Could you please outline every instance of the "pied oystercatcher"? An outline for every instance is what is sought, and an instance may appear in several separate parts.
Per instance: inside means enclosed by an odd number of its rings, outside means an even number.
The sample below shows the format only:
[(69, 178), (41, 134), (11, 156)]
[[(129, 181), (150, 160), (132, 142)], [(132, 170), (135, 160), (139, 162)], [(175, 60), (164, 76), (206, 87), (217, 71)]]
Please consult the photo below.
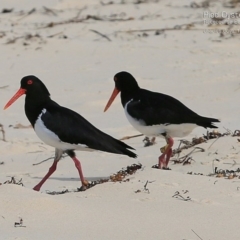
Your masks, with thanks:
[(80, 162), (76, 157), (74, 150), (90, 151), (97, 150), (118, 154), (126, 155), (130, 157), (136, 158), (137, 155), (129, 150), (133, 148), (118, 140), (104, 133), (95, 127), (80, 115), (73, 111), (59, 105), (50, 98), (50, 94), (48, 90), (41, 80), (34, 76), (27, 76), (21, 79), (21, 87), (5, 106), (4, 109), (8, 108), (11, 104), (17, 100), (21, 95), (26, 94), (25, 101), (25, 112), (27, 117), (39, 138), (48, 145), (55, 147), (55, 156), (54, 161), (48, 172), (44, 177), (33, 189), (39, 191), (41, 187), (44, 183), (52, 174), (56, 170), (57, 164), (63, 153), (67, 153), (72, 158), (79, 173), (80, 179), (84, 188), (89, 184), (84, 178)]
[(121, 93), (121, 100), (126, 116), (129, 121), (138, 131), (147, 136), (160, 136), (166, 138), (167, 145), (161, 149), (162, 154), (159, 158), (158, 168), (167, 169), (168, 163), (172, 153), (172, 147), (174, 142), (172, 137), (183, 137), (189, 134), (195, 127), (200, 126), (207, 128), (218, 128), (212, 123), (220, 121), (218, 119), (203, 117), (197, 114), (188, 108), (178, 100), (170, 96), (164, 94), (141, 89), (133, 76), (127, 72), (119, 72), (114, 77), (115, 87), (111, 96), (104, 110), (104, 113), (110, 106), (120, 91)]

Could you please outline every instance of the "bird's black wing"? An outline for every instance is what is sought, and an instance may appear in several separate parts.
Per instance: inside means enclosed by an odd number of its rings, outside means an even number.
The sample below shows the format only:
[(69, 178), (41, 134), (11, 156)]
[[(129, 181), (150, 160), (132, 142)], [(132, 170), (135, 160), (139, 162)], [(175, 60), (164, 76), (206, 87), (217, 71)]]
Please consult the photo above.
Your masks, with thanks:
[(127, 109), (130, 115), (136, 119), (144, 121), (147, 126), (151, 125), (166, 124), (174, 124), (189, 123), (193, 123), (205, 127), (210, 127), (214, 128), (215, 126), (210, 123), (215, 122), (219, 122), (219, 120), (213, 118), (209, 118), (203, 117), (197, 114), (191, 110), (183, 104), (178, 100), (170, 96), (163, 94), (149, 91), (144, 89), (140, 89), (136, 94), (131, 102), (127, 105)]
[(92, 149), (113, 153), (127, 155), (135, 158), (137, 155), (127, 149), (133, 149), (133, 148), (122, 142), (106, 134), (95, 127), (89, 122), (77, 113), (69, 109), (62, 107), (55, 103), (56, 102), (51, 101), (46, 107), (46, 111), (41, 117), (46, 127), (58, 135), (59, 139), (63, 142), (74, 144), (82, 144), (87, 146)]

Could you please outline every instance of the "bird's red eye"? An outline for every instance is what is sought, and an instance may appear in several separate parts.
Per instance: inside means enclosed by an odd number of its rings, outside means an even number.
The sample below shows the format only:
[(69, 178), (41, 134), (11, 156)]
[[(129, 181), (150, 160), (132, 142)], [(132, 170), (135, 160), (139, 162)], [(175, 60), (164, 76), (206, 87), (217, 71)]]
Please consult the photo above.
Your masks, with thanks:
[(28, 84), (30, 85), (34, 82), (32, 80), (28, 80), (27, 83)]

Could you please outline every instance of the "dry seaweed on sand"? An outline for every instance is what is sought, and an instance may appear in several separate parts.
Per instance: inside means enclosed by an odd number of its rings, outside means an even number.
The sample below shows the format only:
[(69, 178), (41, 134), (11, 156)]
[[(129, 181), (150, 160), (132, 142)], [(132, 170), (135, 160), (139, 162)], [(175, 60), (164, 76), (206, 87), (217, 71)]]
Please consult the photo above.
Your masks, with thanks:
[(23, 220), (20, 216), (19, 222), (15, 222), (14, 225), (14, 227), (27, 227), (23, 225)]
[(23, 181), (22, 183), (22, 179), (18, 180), (14, 177), (11, 177), (11, 179), (4, 182), (3, 184), (12, 184), (24, 186)]
[(2, 140), (6, 142), (5, 133), (5, 132), (4, 128), (2, 124), (0, 124), (0, 130), (2, 133)]
[(232, 170), (224, 169), (226, 170), (220, 169), (219, 169), (216, 167), (215, 166), (214, 173), (207, 175), (210, 176), (214, 176), (218, 178), (222, 178), (222, 177), (227, 179), (231, 179), (236, 178), (240, 179), (240, 168), (235, 169), (237, 170)]
[(152, 146), (152, 145), (156, 144), (156, 140), (155, 142), (156, 139), (157, 138), (153, 137), (150, 139), (149, 137), (145, 137), (143, 140), (144, 144), (144, 147)]
[(172, 197), (175, 198), (185, 201), (190, 201), (191, 199), (189, 196), (185, 197), (186, 196), (181, 196), (188, 193), (190, 191), (186, 190), (182, 190), (182, 194), (178, 191), (176, 191)]
[(70, 190), (66, 189), (61, 191), (47, 191), (47, 194), (54, 195), (58, 195), (73, 192), (79, 192), (84, 191), (95, 186), (99, 184), (102, 184), (108, 182), (126, 182), (130, 180), (128, 179), (126, 179), (126, 177), (135, 173), (136, 173), (136, 171), (142, 168), (142, 166), (139, 162), (139, 164), (133, 164), (124, 168), (120, 170), (116, 173), (111, 175), (109, 178), (96, 180), (89, 183), (88, 186), (84, 187), (77, 188), (77, 190)]
[(240, 136), (240, 130), (236, 130), (232, 133), (230, 130), (226, 130), (226, 132), (222, 133), (218, 132), (217, 130), (214, 130), (210, 132), (209, 131), (201, 137), (195, 138), (192, 139), (192, 141), (184, 140), (186, 139), (180, 140), (180, 144), (179, 144), (178, 148), (174, 149), (173, 152), (172, 156), (173, 156), (182, 152), (182, 150), (187, 149), (188, 149), (202, 143), (206, 142), (211, 139), (217, 139), (221, 137), (228, 136), (233, 136), (231, 137)]

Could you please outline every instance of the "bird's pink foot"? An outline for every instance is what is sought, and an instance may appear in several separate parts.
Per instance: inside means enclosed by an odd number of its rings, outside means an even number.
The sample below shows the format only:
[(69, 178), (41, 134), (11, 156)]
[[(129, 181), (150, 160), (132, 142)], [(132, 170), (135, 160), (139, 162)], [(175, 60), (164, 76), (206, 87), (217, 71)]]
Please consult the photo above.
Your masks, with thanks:
[(159, 169), (171, 170), (168, 167), (168, 165), (170, 158), (172, 154), (172, 147), (174, 142), (172, 138), (170, 137), (165, 139), (167, 139), (167, 144), (166, 146), (161, 148), (160, 150), (162, 153), (162, 154), (159, 158), (159, 163), (158, 165)]
[(38, 191), (40, 191), (41, 186), (37, 185), (33, 188), (33, 190)]

